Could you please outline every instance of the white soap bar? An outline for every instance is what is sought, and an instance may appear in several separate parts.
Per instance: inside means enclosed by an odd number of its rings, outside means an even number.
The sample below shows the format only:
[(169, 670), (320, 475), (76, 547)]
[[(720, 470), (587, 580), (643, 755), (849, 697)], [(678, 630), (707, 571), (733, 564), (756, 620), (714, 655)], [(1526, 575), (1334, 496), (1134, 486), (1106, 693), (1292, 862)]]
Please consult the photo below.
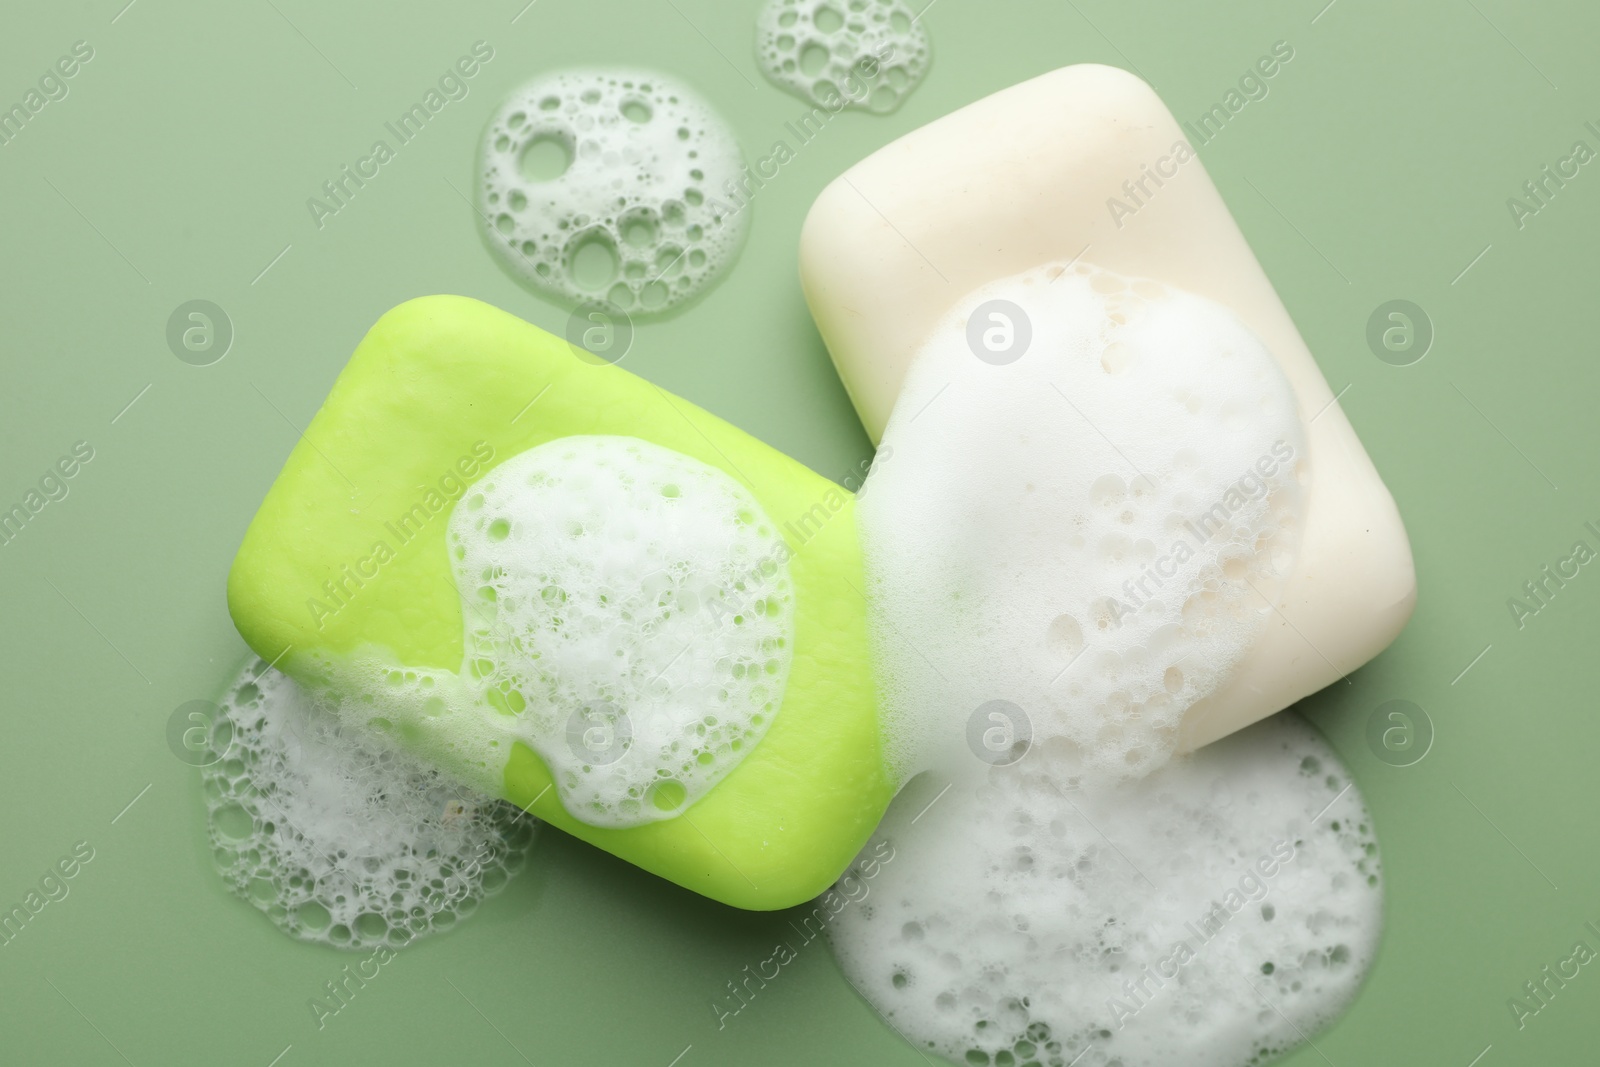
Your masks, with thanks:
[(1126, 72), (1096, 64), (1060, 69), (992, 95), (901, 138), (854, 166), (823, 190), (804, 223), (799, 269), (808, 304), (859, 414), (874, 441), (881, 435), (910, 362), (933, 327), (974, 289), (1046, 263), (1084, 260), (1127, 276), (1149, 278), (1212, 299), (1233, 311), (1267, 346), (1291, 384), (1305, 432), (1310, 487), (1296, 560), (1262, 636), (1224, 687), (1187, 710), (1180, 728), (1180, 749), (1194, 749), (1256, 721), (1345, 676), (1390, 644), (1409, 617), (1415, 602), (1415, 577), (1408, 541), (1395, 504), (1282, 304), (1176, 121), (1148, 85)]

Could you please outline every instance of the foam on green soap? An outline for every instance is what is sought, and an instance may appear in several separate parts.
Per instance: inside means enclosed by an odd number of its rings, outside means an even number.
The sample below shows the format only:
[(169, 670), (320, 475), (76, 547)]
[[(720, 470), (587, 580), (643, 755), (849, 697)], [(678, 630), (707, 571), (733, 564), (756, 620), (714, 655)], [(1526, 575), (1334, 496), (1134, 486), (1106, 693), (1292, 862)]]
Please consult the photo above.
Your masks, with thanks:
[(721, 470), (635, 437), (583, 435), (562, 437), (521, 453), (494, 467), (454, 506), (447, 539), (468, 630), (460, 671), (417, 670), (378, 655), (328, 663), (336, 691), (350, 695), (335, 706), (352, 726), (396, 730), (438, 765), (451, 766), (478, 788), (493, 793), (502, 782), (515, 742), (535, 750), (551, 770), (565, 810), (592, 826), (625, 827), (671, 818), (703, 797), (761, 741), (782, 703), (790, 667), (794, 606), (788, 566), (775, 526), (749, 491)]

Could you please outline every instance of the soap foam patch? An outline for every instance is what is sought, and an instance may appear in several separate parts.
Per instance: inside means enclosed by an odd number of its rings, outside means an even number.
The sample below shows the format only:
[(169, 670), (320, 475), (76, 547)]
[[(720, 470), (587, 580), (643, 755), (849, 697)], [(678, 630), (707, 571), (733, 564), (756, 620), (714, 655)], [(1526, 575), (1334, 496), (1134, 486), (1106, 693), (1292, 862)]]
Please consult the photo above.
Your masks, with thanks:
[(665, 311), (688, 300), (712, 284), (732, 262), (742, 244), (748, 217), (717, 198), (741, 177), (743, 163), (733, 132), (709, 104), (682, 82), (657, 72), (626, 69), (575, 69), (544, 74), (514, 91), (491, 118), (481, 146), (478, 204), (489, 244), (511, 272), (535, 289), (572, 302), (602, 299), (631, 314)]
[(356, 949), (398, 945), (453, 926), (522, 867), (534, 836), (535, 820), (505, 802), (461, 788), (378, 733), (344, 724), (328, 698), (316, 698), (258, 660), (247, 667), (229, 688), (220, 705), (231, 730), (216, 730), (214, 735), (233, 738), (225, 754), (202, 773), (215, 864), (229, 887), (297, 939)]
[(520, 453), (488, 471), (454, 507), (447, 536), (465, 623), (465, 657), (460, 673), (397, 667), (377, 654), (325, 668), (339, 691), (356, 694), (343, 708), (357, 720), (400, 729), (419, 752), (481, 789), (498, 790), (514, 742), (531, 747), (550, 768), (561, 803), (572, 816), (595, 826), (627, 827), (674, 817), (710, 790), (758, 744), (781, 707), (792, 659), (794, 595), (777, 529), (751, 493), (726, 473), (687, 455), (629, 436), (580, 435), (560, 438)]
[(522, 729), (555, 773), (564, 803), (575, 815), (601, 825), (629, 825), (644, 811), (668, 817), (709, 790), (759, 741), (779, 709), (791, 660), (794, 604), (786, 563), (779, 563), (778, 534), (751, 493), (724, 472), (680, 453), (634, 438), (586, 436), (558, 440), (514, 457), (486, 474), (452, 516), (450, 539), (464, 593), (475, 587), (477, 608), (468, 612), (471, 670), (490, 697), (503, 693), (505, 710), (524, 717)]
[(757, 16), (757, 57), (768, 79), (809, 101), (831, 109), (848, 106), (880, 113), (893, 112), (925, 76), (930, 57), (929, 38), (917, 12), (903, 0), (770, 0)]
[(1374, 957), (1381, 925), (1381, 871), (1371, 817), (1332, 748), (1297, 716), (1282, 713), (1134, 781), (1079, 792), (1060, 786), (1073, 767), (1041, 748), (1015, 766), (990, 770), (979, 783), (966, 780), (932, 803), (942, 784), (935, 774), (920, 779), (897, 798), (863, 856), (892, 849), (897, 860), (883, 868), (871, 899), (837, 917), (829, 936), (846, 975), (887, 1019), (918, 1046), (962, 1064), (1231, 1067), (1262, 1064), (1327, 1024), (1349, 1004)]
[(1302, 515), (1305, 444), (1291, 388), (1267, 349), (1229, 310), (1192, 294), (1080, 264), (1042, 268), (986, 286), (962, 300), (917, 353), (883, 438), (896, 460), (873, 474), (858, 509), (869, 582), (871, 637), (881, 676), (886, 752), (902, 778), (953, 760), (981, 769), (968, 751), (974, 715), (997, 699), (1019, 709), (1035, 745), (1056, 739), (1075, 752), (1079, 767), (1068, 776), (1111, 779), (1148, 772), (1173, 752), (1183, 711), (1219, 688), (1260, 633), (1294, 557)]

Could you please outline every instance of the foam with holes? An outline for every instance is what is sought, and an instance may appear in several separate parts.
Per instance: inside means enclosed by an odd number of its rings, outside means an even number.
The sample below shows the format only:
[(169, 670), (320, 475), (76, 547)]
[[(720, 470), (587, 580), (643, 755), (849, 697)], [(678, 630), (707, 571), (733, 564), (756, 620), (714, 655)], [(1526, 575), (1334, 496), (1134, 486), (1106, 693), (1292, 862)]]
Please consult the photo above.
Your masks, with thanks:
[(211, 844), (216, 864), (227, 885), (295, 938), (353, 949), (396, 946), (455, 925), (523, 866), (536, 821), (510, 804), (460, 786), (399, 748), (382, 733), (353, 727), (342, 721), (328, 696), (315, 697), (259, 660), (248, 665), (223, 696), (221, 720), (211, 730), (220, 757), (202, 772)]
[(749, 490), (722, 471), (676, 451), (628, 436), (578, 435), (559, 438), (513, 456), (487, 472), (455, 506), (446, 535), (465, 624), (464, 660), (459, 672), (397, 667), (378, 654), (327, 665), (337, 691), (355, 694), (342, 708), (354, 720), (402, 730), (415, 750), (485, 791), (499, 789), (514, 742), (531, 747), (550, 768), (561, 804), (573, 816), (594, 826), (627, 827), (674, 817), (710, 790), (760, 742), (782, 704), (792, 658), (794, 597), (782, 537)]
[(737, 189), (745, 166), (729, 125), (694, 91), (674, 77), (646, 70), (584, 68), (546, 73), (515, 90), (492, 116), (481, 145), (478, 205), (488, 243), (512, 273), (534, 289), (572, 303), (601, 299), (630, 314), (662, 312), (686, 302), (714, 283), (733, 261), (743, 241), (749, 217), (728, 190)]
[(1381, 868), (1371, 816), (1333, 750), (1304, 721), (1291, 713), (1274, 716), (1139, 779), (1080, 791), (1062, 785), (1073, 769), (1050, 745), (1037, 746), (1020, 762), (962, 782), (934, 800), (943, 783), (935, 774), (918, 780), (897, 798), (863, 856), (893, 854), (871, 884), (871, 895), (841, 912), (829, 927), (831, 942), (847, 976), (895, 1028), (920, 1047), (961, 1064), (1099, 1067), (1256, 1067), (1313, 1035), (1348, 1006), (1375, 955), (1381, 922)]
[(769, 0), (758, 15), (756, 52), (763, 71), (770, 80), (806, 100), (836, 111), (848, 106), (879, 113), (894, 111), (925, 77), (930, 58), (930, 43), (918, 12), (903, 0)]

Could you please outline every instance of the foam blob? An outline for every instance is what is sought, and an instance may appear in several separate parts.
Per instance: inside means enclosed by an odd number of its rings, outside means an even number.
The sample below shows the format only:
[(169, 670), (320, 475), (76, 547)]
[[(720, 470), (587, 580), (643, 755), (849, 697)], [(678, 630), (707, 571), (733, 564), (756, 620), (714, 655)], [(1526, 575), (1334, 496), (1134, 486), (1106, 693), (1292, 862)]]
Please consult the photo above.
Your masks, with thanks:
[(925, 76), (930, 56), (929, 40), (918, 13), (902, 0), (769, 0), (758, 15), (756, 51), (762, 70), (771, 81), (807, 100), (835, 111), (849, 106), (880, 113), (893, 112)]
[(466, 771), (469, 782), (485, 790), (497, 788), (514, 741), (529, 745), (551, 769), (562, 805), (575, 817), (596, 826), (632, 826), (673, 817), (711, 789), (761, 740), (781, 705), (792, 657), (794, 596), (778, 531), (750, 492), (725, 473), (691, 457), (632, 437), (589, 435), (560, 438), (518, 454), (493, 468), (455, 505), (447, 535), (465, 622), (465, 659), (460, 673), (397, 668), (378, 657), (330, 667), (338, 691), (359, 694), (343, 708), (364, 722), (392, 723), (424, 757)]
[(507, 268), (532, 288), (571, 303), (602, 299), (631, 314), (665, 311), (687, 301), (714, 283), (736, 256), (747, 228), (747, 216), (721, 199), (742, 175), (743, 162), (731, 129), (697, 93), (668, 75), (632, 69), (573, 69), (544, 74), (514, 91), (491, 118), (481, 145), (478, 206), (489, 244)]
[(511, 805), (461, 787), (398, 748), (381, 733), (350, 728), (325, 696), (316, 698), (258, 660), (232, 683), (221, 703), (229, 728), (213, 732), (232, 739), (225, 754), (202, 772), (210, 839), (217, 867), (229, 887), (295, 938), (353, 949), (396, 946), (454, 925), (521, 868), (534, 836), (535, 820)]
[(993, 769), (935, 799), (942, 783), (932, 774), (899, 796), (863, 856), (891, 854), (864, 901), (844, 910), (827, 929), (835, 951), (851, 982), (914, 1044), (962, 1064), (1149, 1067), (1240, 1067), (1264, 1063), (1327, 1024), (1349, 1003), (1374, 957), (1381, 923), (1381, 873), (1371, 817), (1332, 749), (1297, 716), (1281, 713), (1132, 782), (1078, 792), (1059, 785), (1073, 770), (1045, 745), (1014, 766)]
[(780, 563), (778, 535), (751, 493), (723, 472), (680, 453), (637, 439), (595, 436), (563, 439), (518, 455), (488, 473), (458, 508), (450, 529), (464, 592), (472, 587), (479, 602), (467, 615), (473, 670), (488, 694), (503, 693), (507, 711), (525, 716), (524, 733), (556, 774), (564, 802), (575, 815), (612, 824), (631, 822), (634, 805), (669, 816), (717, 783), (763, 735), (777, 711), (789, 669), (794, 605), (786, 562)]
[(960, 301), (914, 360), (882, 441), (894, 455), (868, 478), (858, 511), (869, 581), (870, 631), (882, 675), (886, 753), (902, 779), (932, 766), (1002, 762), (1013, 744), (1060, 739), (1077, 754), (1071, 778), (1137, 776), (1158, 765), (1173, 751), (1183, 711), (1218, 688), (1261, 631), (1297, 546), (1306, 450), (1291, 387), (1262, 343), (1224, 307), (1191, 294), (1080, 264), (1040, 268), (979, 290)]

